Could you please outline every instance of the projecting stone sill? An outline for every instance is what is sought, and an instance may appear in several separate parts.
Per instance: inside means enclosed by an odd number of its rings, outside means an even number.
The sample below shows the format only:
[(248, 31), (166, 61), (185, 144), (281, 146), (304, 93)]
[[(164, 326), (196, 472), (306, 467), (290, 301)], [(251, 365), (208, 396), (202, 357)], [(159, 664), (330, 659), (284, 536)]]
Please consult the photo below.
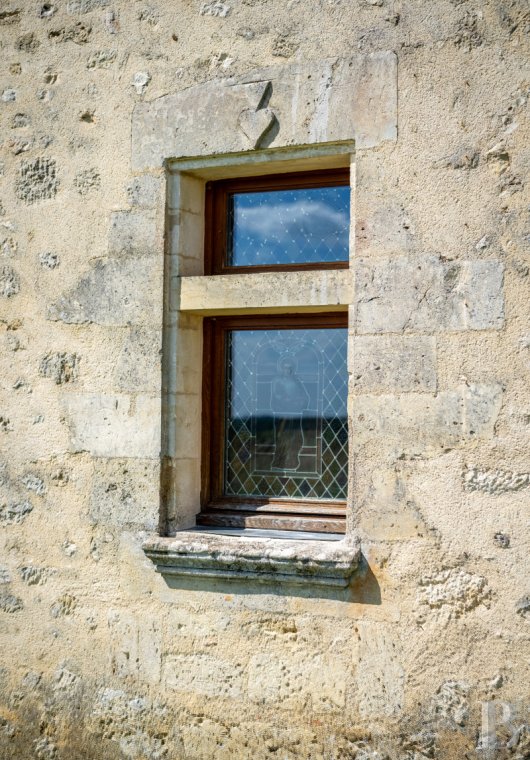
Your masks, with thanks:
[(157, 571), (166, 578), (185, 577), (223, 579), (264, 583), (276, 583), (346, 588), (360, 563), (360, 542), (356, 539), (343, 537), (339, 540), (314, 539), (314, 534), (308, 534), (312, 538), (296, 538), (267, 536), (265, 531), (225, 531), (217, 533), (195, 530), (185, 530), (172, 537), (152, 537), (144, 543), (143, 550), (156, 566)]

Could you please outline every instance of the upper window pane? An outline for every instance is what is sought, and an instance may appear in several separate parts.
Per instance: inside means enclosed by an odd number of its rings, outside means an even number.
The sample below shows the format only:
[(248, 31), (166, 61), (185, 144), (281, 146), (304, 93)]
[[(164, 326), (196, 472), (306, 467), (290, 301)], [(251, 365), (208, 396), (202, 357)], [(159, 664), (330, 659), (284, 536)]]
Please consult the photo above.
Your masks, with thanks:
[(338, 185), (321, 187), (229, 193), (228, 200), (227, 256), (226, 264), (233, 267), (248, 266), (269, 266), (347, 262), (349, 255), (350, 186)]

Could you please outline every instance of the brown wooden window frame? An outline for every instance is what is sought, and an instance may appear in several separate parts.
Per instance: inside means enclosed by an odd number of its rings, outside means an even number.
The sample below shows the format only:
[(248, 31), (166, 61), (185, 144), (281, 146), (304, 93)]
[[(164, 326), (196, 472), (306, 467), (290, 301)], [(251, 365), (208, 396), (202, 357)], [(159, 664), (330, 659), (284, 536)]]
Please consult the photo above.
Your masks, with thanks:
[(226, 335), (230, 330), (275, 329), (306, 329), (347, 327), (347, 312), (336, 312), (309, 314), (254, 315), (219, 317), (212, 317), (204, 319), (202, 453), (202, 490), (201, 499), (202, 509), (197, 522), (202, 525), (233, 527), (253, 527), (258, 528), (343, 533), (345, 529), (346, 500), (308, 500), (281, 498), (248, 498), (223, 495), (226, 386)]
[[(347, 310), (341, 311), (270, 314), (257, 314), (205, 317), (203, 328), (203, 390), (201, 478), (201, 511), (197, 517), (197, 524), (204, 526), (230, 528), (261, 528), (271, 530), (296, 530), (329, 533), (345, 533), (346, 500), (330, 500), (228, 497), (223, 495), (226, 385), (226, 335), (229, 330), (260, 329), (290, 329), (348, 327)], [(319, 262), (256, 266), (230, 266), (226, 264), (228, 220), (228, 198), (231, 193), (340, 186), (350, 186), (350, 173), (348, 168), (329, 169), (212, 181), (206, 184), (205, 213), (205, 275), (252, 274), (275, 271), (294, 272), (309, 270), (347, 269), (350, 262)]]
[(277, 271), (299, 271), (333, 269), (347, 269), (349, 265), (348, 261), (299, 263), (271, 265), (231, 266), (227, 265), (228, 217), (228, 198), (231, 193), (242, 192), (257, 192), (267, 190), (301, 189), (336, 186), (350, 186), (350, 176), (348, 167), (331, 169), (250, 177), (207, 182), (205, 203), (206, 213), (205, 256), (205, 275), (253, 273)]

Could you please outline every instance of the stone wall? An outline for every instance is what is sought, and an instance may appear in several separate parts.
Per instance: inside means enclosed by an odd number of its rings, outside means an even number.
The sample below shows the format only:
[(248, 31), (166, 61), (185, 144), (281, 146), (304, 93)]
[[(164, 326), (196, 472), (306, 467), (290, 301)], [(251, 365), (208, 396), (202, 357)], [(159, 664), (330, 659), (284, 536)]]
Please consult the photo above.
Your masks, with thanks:
[[(480, 758), (486, 702), (512, 704), (511, 725), (499, 709), (497, 758), (528, 758), (530, 588), (527, 568), (530, 483), (529, 305), (528, 126), (530, 13), (524, 0), (314, 0), (179, 0), (60, 0), (48, 3), (8, 0), (0, 7), (0, 175), (0, 757), (9, 760), (268, 758), (407, 760)], [(352, 457), (348, 530), (362, 538), (363, 564), (346, 593), (191, 580), (168, 586), (141, 549), (160, 523), (161, 453), (168, 444), (162, 404), (168, 359), (164, 303), (164, 268), (167, 160), (238, 152), (257, 166), (264, 151), (354, 141), (355, 206), (350, 315), (350, 420)], [(180, 372), (190, 360), (195, 321), (181, 315), (174, 357)], [(183, 457), (169, 468), (175, 502), (197, 485)], [(178, 219), (175, 236), (196, 211), (191, 207)]]

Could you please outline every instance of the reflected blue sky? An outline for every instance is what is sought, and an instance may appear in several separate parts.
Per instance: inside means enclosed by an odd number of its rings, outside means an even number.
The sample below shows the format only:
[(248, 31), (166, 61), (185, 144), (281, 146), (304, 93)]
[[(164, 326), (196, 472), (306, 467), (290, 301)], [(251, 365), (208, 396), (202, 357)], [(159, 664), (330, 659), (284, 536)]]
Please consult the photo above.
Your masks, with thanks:
[(255, 266), (347, 261), (349, 253), (350, 187), (346, 186), (240, 193), (230, 196), (229, 216), (228, 263), (233, 266)]

